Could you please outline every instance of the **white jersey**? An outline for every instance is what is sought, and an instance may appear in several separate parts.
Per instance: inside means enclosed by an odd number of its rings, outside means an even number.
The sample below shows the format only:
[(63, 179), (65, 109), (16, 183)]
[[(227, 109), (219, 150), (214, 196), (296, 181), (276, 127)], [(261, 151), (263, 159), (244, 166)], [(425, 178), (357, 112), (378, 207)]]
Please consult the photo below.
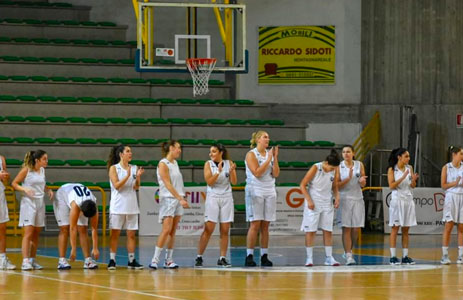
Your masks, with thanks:
[[(178, 165), (177, 161), (170, 162), (167, 158), (163, 158), (159, 163), (164, 163), (168, 167), (170, 180), (172, 185), (179, 195), (183, 197), (185, 196), (184, 190), (183, 178)], [(160, 197), (166, 197), (175, 198), (167, 188), (164, 183), (160, 175), (159, 170), (159, 166), (158, 164), (157, 172), (158, 184), (159, 182)]]
[(35, 194), (31, 197), (24, 193), (21, 202), (30, 207), (37, 209), (44, 207), (44, 198), (46, 181), (45, 176), (45, 172), (44, 168), (40, 168), (38, 172), (28, 169), (28, 172), (22, 184), (22, 187), (31, 189)]
[(403, 172), (399, 169), (397, 165), (395, 165), (394, 168), (394, 181), (395, 181), (399, 180), (407, 169), (409, 170), (409, 174), (408, 175), (397, 187), (397, 188), (392, 191), (391, 196), (395, 198), (395, 197), (406, 198), (412, 199), (413, 194), (412, 193), (410, 185), (412, 181), (412, 171), (410, 166), (406, 165), (404, 170)]
[[(275, 179), (272, 174), (273, 166), (274, 161), (272, 156), (271, 161), (266, 171), (259, 178), (255, 177), (249, 168), (245, 160), (246, 172), (246, 185), (253, 188), (264, 189), (275, 189)], [(256, 147), (248, 152), (253, 153), (257, 159), (259, 167), (267, 161), (269, 153), (266, 149), (265, 156), (262, 156)]]
[(77, 183), (69, 183), (60, 187), (57, 192), (57, 201), (64, 203), (71, 210), (71, 203), (74, 202), (80, 207), (82, 203), (87, 200), (91, 200), (96, 203), (96, 198), (89, 189), (85, 186), (81, 184)]
[[(0, 192), (3, 192), (5, 189), (5, 187), (2, 181), (0, 179)], [(0, 172), (4, 170), (3, 162), (1, 158), (3, 157), (1, 155), (0, 158)]]
[[(110, 210), (110, 214), (139, 214), (139, 209), (136, 192), (133, 187), (134, 187), (136, 182), (136, 178), (137, 166), (129, 165), (129, 168), (131, 168), (131, 175), (123, 186), (119, 188), (119, 190), (115, 188), (110, 180), (111, 193)], [(127, 172), (120, 164), (114, 165), (116, 171), (119, 182), (127, 176)]]
[(322, 166), (323, 162), (320, 162), (315, 164), (317, 171), (314, 177), (307, 187), (309, 187), (308, 191), (311, 198), (315, 204), (315, 206), (319, 205), (324, 206), (332, 206), (332, 202), (333, 194), (332, 189), (335, 176), (335, 170), (329, 172), (325, 172)]
[[(230, 181), (230, 160), (223, 160), (224, 165), (223, 166), (222, 171), (219, 175), (216, 181), (213, 186), (207, 185), (207, 194), (224, 195), (229, 195), (232, 191)], [(208, 163), (210, 167), (212, 176), (219, 173), (218, 167), (214, 161), (210, 160), (209, 159)]]
[(447, 192), (459, 194), (463, 194), (463, 188), (461, 185), (463, 182), (463, 163), (462, 165), (461, 163), (459, 168), (455, 168), (451, 162), (447, 164), (447, 183), (453, 182), (457, 180), (457, 176), (461, 178), (459, 184), (459, 186), (455, 186), (448, 189), (446, 190), (446, 194)]
[[(340, 191), (340, 197), (343, 199), (355, 200), (359, 200), (363, 199), (362, 191), (359, 182), (360, 177), (361, 179), (361, 162), (353, 160), (353, 176), (344, 187)], [(340, 165), (340, 180), (342, 181), (348, 178), (350, 173), (350, 168), (346, 166), (345, 161), (342, 161)]]

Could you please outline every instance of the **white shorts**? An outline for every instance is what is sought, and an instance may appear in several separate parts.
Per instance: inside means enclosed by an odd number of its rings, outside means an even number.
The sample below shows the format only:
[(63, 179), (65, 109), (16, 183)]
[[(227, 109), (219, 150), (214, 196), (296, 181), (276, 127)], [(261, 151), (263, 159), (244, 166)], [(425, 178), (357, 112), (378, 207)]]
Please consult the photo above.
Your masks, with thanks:
[(160, 201), (160, 206), (158, 222), (162, 223), (164, 218), (167, 217), (181, 216), (184, 214), (184, 210), (180, 203), (178, 199), (170, 197), (162, 197)]
[(389, 206), (389, 226), (397, 226), (408, 227), (417, 225), (416, 218), (415, 204), (412, 197), (408, 198), (400, 198), (392, 197)]
[(232, 195), (215, 195), (207, 194), (206, 199), (205, 208), (205, 212), (204, 216), (205, 218), (205, 222), (211, 222), (218, 223), (220, 219), (220, 223), (228, 223), (234, 221), (234, 205)]
[(332, 232), (333, 230), (334, 211), (334, 207), (325, 206), (325, 207), (315, 204), (314, 210), (309, 209), (307, 205), (307, 201), (304, 202), (304, 207), (303, 220), (301, 226), (301, 231), (308, 232), (315, 232), (319, 229), (326, 231)]
[(341, 226), (344, 227), (355, 228), (364, 227), (365, 221), (365, 205), (363, 199), (352, 200), (348, 199), (342, 199), (341, 216)]
[(276, 191), (274, 188), (266, 191), (246, 186), (245, 191), (246, 217), (247, 221), (249, 222), (262, 220), (271, 222), (276, 220)]
[(443, 211), (443, 217), (442, 221), (447, 222), (463, 223), (463, 194), (458, 194), (449, 192), (445, 194), (445, 201)]
[(110, 229), (123, 230), (123, 229), (128, 230), (138, 230), (138, 214), (110, 214)]
[(20, 210), (19, 222), (18, 226), (21, 227), (28, 226), (41, 227), (45, 227), (45, 205), (40, 208), (35, 208), (28, 205), (21, 201)]
[[(53, 202), (54, 213), (58, 226), (69, 226), (70, 224), (70, 210), (68, 206), (58, 198), (54, 201)], [(78, 219), (77, 225), (82, 226), (88, 226), (88, 218), (84, 216), (82, 212), (81, 212)]]
[(4, 193), (4, 191), (0, 190), (0, 223), (5, 223), (9, 221), (8, 206), (7, 207), (6, 197)]

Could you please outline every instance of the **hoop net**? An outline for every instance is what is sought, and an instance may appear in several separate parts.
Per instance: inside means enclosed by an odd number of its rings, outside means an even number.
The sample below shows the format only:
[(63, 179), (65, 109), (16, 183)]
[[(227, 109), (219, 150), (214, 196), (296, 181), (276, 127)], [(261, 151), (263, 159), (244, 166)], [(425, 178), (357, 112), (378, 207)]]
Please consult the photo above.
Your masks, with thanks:
[(210, 75), (215, 66), (217, 60), (214, 58), (190, 58), (186, 60), (186, 64), (191, 74), (193, 81), (193, 95), (196, 96), (204, 95), (209, 92), (208, 85)]

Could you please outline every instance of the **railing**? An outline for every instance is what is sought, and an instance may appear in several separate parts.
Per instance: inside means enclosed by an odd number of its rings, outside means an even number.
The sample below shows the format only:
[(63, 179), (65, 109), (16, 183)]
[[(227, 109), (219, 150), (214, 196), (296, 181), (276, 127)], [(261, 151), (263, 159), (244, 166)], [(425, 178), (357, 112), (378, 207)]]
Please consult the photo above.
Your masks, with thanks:
[(380, 143), (381, 132), (381, 128), (380, 117), (379, 112), (376, 112), (370, 121), (365, 127), (356, 140), (353, 145), (355, 152), (357, 160), (362, 161), (366, 158), (367, 154), (376, 146)]

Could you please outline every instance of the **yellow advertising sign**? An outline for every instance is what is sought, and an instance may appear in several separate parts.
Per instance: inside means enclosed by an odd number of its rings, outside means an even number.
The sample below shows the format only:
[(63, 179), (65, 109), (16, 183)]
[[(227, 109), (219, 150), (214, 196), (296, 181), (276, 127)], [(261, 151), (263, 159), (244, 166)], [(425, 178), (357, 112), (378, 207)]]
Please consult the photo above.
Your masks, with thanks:
[(335, 26), (274, 26), (272, 27), (259, 27), (259, 56), (258, 83), (263, 84), (335, 84)]

